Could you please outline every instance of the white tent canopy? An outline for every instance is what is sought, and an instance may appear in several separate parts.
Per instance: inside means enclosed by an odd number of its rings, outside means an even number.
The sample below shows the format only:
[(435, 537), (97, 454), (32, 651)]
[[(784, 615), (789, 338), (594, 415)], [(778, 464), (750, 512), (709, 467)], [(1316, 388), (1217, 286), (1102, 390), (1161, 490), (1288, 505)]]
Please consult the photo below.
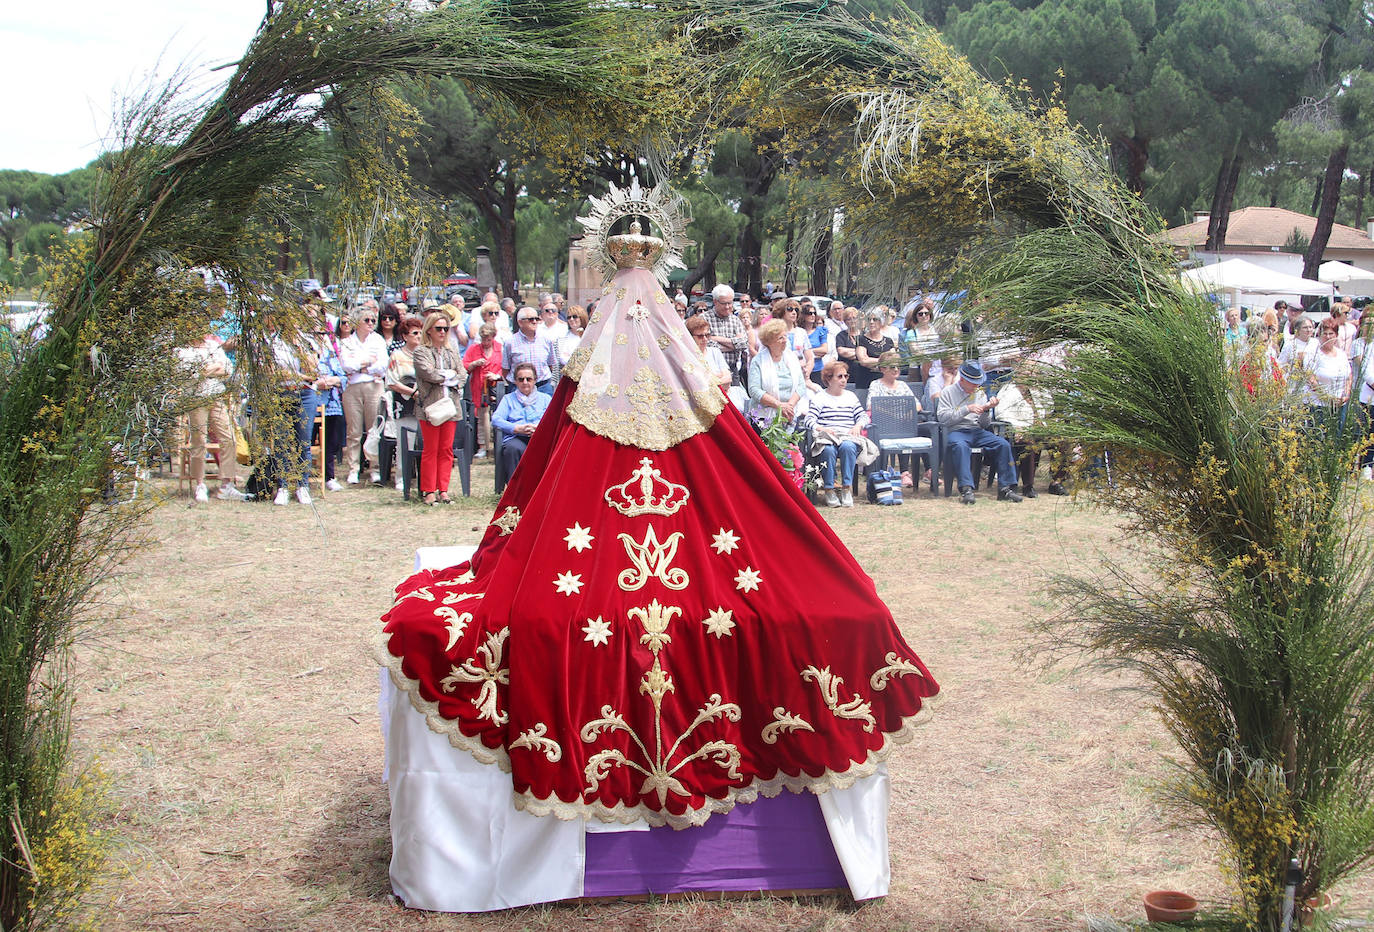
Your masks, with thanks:
[(1347, 263), (1336, 261), (1329, 261), (1319, 265), (1318, 276), (1321, 281), (1333, 284), (1340, 288), (1343, 293), (1351, 294), (1374, 293), (1374, 271), (1357, 268)]
[(1201, 291), (1231, 293), (1233, 303), (1243, 303), (1250, 295), (1276, 299), (1281, 297), (1295, 301), (1301, 295), (1314, 295), (1331, 296), (1334, 292), (1333, 286), (1325, 282), (1284, 274), (1238, 258), (1233, 258), (1180, 273), (1183, 281)]

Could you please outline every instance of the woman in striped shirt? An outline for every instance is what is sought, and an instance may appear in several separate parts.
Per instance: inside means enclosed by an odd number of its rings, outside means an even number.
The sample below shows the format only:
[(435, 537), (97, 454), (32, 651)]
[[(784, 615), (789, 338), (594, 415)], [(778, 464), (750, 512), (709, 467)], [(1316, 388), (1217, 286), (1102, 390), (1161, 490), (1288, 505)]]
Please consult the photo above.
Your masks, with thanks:
[[(863, 430), (869, 420), (854, 393), (848, 390), (848, 364), (837, 359), (822, 369), (822, 381), (826, 390), (812, 395), (809, 401), (814, 430), (813, 450), (821, 459), (822, 485), (825, 490), (826, 504), (831, 507), (853, 507), (852, 483)], [(841, 483), (835, 483), (835, 466), (838, 458), (841, 469)]]

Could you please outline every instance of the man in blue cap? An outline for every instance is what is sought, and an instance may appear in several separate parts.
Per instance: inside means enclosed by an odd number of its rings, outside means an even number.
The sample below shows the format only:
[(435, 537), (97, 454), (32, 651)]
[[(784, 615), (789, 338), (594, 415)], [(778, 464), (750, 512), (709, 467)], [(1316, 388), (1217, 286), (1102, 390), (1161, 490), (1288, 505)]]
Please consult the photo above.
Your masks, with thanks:
[(988, 399), (983, 389), (987, 379), (980, 364), (970, 360), (959, 367), (957, 381), (943, 390), (939, 397), (937, 416), (946, 434), (946, 451), (957, 477), (962, 504), (973, 505), (976, 501), (971, 466), (971, 447), (981, 447), (984, 457), (995, 458), (999, 488), (998, 500), (1020, 503), (1024, 498), (1016, 489), (1017, 475), (1011, 442), (988, 429), (998, 398)]

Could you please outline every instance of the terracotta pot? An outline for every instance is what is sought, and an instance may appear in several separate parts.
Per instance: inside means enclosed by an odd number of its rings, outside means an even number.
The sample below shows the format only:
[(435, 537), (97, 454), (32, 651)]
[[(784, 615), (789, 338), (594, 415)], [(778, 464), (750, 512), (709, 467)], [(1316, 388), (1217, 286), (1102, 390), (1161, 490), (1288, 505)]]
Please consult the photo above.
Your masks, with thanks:
[(1304, 928), (1309, 925), (1317, 913), (1325, 913), (1334, 907), (1336, 900), (1329, 892), (1322, 892), (1317, 896), (1306, 899), (1303, 903), (1301, 910), (1301, 923)]
[(1148, 921), (1153, 922), (1184, 922), (1192, 920), (1196, 915), (1199, 905), (1196, 899), (1184, 893), (1173, 891), (1152, 891), (1144, 896), (1144, 905)]

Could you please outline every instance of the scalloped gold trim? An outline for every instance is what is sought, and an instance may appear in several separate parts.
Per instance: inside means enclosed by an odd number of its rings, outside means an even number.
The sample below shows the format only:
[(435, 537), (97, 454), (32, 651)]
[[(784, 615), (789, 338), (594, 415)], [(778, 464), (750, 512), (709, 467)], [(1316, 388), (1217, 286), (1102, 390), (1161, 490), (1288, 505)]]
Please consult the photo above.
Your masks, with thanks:
[(419, 694), (419, 681), (411, 678), (404, 673), (402, 659), (392, 654), (389, 649), (390, 634), (383, 629), (374, 645), (374, 657), (390, 674), (393, 684), (409, 697), (413, 707), (424, 716), (430, 730), (447, 738), (450, 744), (456, 748), (471, 754), (479, 763), (496, 765), (504, 772), (511, 773), (509, 757), (505, 748), (496, 749), (488, 748), (481, 740), (462, 733), (458, 720), (445, 718), (439, 711), (438, 703), (427, 700)]
[[(679, 814), (667, 813), (641, 805), (631, 807), (619, 802), (613, 807), (597, 802), (564, 802), (554, 794), (545, 799), (526, 792), (512, 794), (515, 807), (536, 816), (552, 816), (564, 821), (595, 819), (603, 823), (628, 824), (643, 821), (654, 827), (666, 825), (679, 830), (704, 824), (712, 815), (727, 813), (737, 805), (752, 803), (760, 796), (773, 799), (785, 789), (795, 793), (806, 791), (819, 794), (836, 789), (846, 789), (862, 778), (872, 775), (895, 747), (913, 741), (916, 729), (933, 718), (933, 707), (944, 699), (942, 691), (934, 696), (922, 698), (922, 708), (914, 715), (904, 717), (897, 731), (884, 733), (884, 741), (861, 762), (854, 762), (844, 771), (827, 770), (818, 776), (781, 774), (768, 780), (756, 780), (743, 787), (732, 787), (723, 798), (708, 798), (702, 807)], [(424, 717), (429, 728), (447, 739), (453, 747), (471, 754), (479, 763), (496, 765), (504, 772), (511, 773), (510, 759), (504, 748), (495, 750), (487, 747), (479, 739), (463, 734), (456, 721), (445, 718), (438, 712), (438, 704), (424, 699), (418, 692), (419, 683), (403, 672), (401, 660), (389, 651), (390, 635), (383, 629), (377, 640), (373, 656), (390, 672), (394, 685), (408, 695), (412, 704)]]

